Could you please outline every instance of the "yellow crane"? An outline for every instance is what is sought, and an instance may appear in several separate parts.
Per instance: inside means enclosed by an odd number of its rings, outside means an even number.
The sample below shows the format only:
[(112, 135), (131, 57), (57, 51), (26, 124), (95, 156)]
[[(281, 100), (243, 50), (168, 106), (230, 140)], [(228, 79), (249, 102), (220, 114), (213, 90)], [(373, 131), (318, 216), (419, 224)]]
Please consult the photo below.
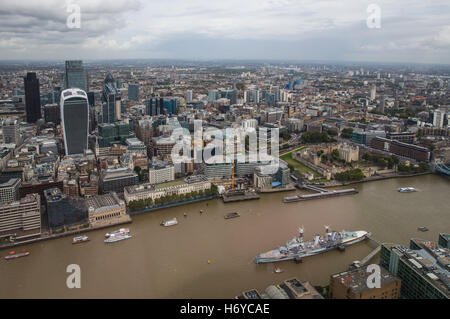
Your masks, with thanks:
[(234, 189), (234, 160), (232, 163), (232, 183), (231, 187), (233, 191)]

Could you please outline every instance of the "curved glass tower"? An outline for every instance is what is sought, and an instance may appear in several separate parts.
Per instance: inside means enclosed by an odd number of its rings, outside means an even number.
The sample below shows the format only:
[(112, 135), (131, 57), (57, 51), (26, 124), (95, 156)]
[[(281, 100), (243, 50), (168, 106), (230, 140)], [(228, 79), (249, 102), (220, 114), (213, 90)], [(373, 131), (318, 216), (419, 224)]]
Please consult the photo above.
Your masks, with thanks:
[(89, 114), (87, 94), (82, 89), (73, 88), (62, 91), (61, 96), (60, 104), (61, 112), (61, 119), (66, 155), (77, 154), (81, 154), (87, 148), (88, 144)]

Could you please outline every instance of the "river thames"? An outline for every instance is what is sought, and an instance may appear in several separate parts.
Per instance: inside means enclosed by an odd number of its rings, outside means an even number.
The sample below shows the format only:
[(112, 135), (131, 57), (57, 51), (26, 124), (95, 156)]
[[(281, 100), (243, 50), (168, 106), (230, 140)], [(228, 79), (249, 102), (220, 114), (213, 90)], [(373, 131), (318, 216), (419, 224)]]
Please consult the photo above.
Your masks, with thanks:
[[(360, 192), (354, 195), (286, 204), (282, 202), (283, 197), (302, 192), (297, 190), (283, 193), (261, 194), (261, 199), (252, 201), (225, 204), (218, 199), (141, 214), (133, 216), (133, 223), (128, 225), (134, 238), (108, 245), (103, 242), (105, 232), (118, 228), (100, 230), (87, 233), (91, 241), (73, 246), (70, 237), (46, 241), (19, 247), (15, 250), (28, 249), (30, 256), (8, 261), (2, 257), (0, 261), (0, 298), (232, 298), (245, 290), (255, 288), (262, 292), (268, 286), (296, 276), (301, 281), (309, 281), (314, 285), (327, 285), (331, 274), (344, 271), (352, 261), (362, 259), (375, 247), (373, 242), (365, 241), (346, 248), (345, 252), (335, 251), (307, 258), (300, 264), (288, 261), (275, 264), (286, 271), (280, 274), (274, 274), (274, 264), (254, 264), (253, 257), (259, 253), (278, 247), (296, 235), (299, 226), (305, 226), (305, 239), (312, 239), (315, 233), (325, 233), (324, 225), (331, 225), (332, 230), (367, 230), (379, 241), (409, 245), (409, 238), (414, 237), (437, 241), (438, 232), (450, 232), (450, 178), (434, 175), (427, 175), (418, 177), (393, 179), (353, 185)], [(70, 264), (78, 264), (81, 268), (81, 289), (69, 289), (66, 285), (66, 267)], [(176, 217), (180, 223), (173, 227), (160, 227), (161, 220)], [(399, 193), (396, 188), (410, 186), (419, 189), (414, 193)], [(238, 211), (242, 217), (224, 220), (224, 214)], [(429, 232), (417, 232), (419, 226), (429, 227)], [(0, 255), (5, 256), (9, 250), (1, 250)]]

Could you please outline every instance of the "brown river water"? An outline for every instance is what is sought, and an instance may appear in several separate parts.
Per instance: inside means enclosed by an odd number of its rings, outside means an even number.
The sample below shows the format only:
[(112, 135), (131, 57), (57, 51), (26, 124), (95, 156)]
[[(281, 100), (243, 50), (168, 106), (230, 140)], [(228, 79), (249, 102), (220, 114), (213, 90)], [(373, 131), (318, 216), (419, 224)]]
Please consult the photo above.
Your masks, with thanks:
[[(70, 237), (36, 243), (21, 247), (31, 252), (29, 256), (8, 261), (3, 258), (9, 250), (0, 250), (0, 298), (232, 298), (244, 290), (255, 288), (263, 292), (267, 286), (295, 277), (302, 281), (309, 281), (314, 285), (327, 285), (331, 274), (344, 271), (352, 261), (363, 259), (376, 245), (368, 240), (346, 248), (346, 252), (334, 251), (306, 258), (300, 265), (288, 260), (275, 265), (285, 270), (282, 274), (273, 273), (274, 264), (254, 264), (253, 257), (258, 254), (278, 247), (296, 235), (298, 226), (305, 226), (305, 239), (312, 239), (315, 233), (324, 233), (324, 225), (331, 225), (332, 230), (369, 230), (377, 240), (408, 245), (411, 236), (437, 241), (438, 232), (450, 232), (450, 179), (434, 174), (417, 177), (386, 180), (353, 185), (358, 189), (359, 194), (326, 199), (284, 204), (282, 198), (294, 194), (299, 190), (282, 193), (262, 194), (259, 200), (224, 204), (221, 200), (217, 199), (136, 215), (128, 226), (134, 238), (106, 245), (103, 241), (105, 232), (119, 227), (89, 232), (90, 242), (72, 246)], [(78, 264), (81, 269), (81, 288), (69, 289), (66, 285), (67, 274), (66, 267), (70, 264)], [(172, 227), (160, 227), (161, 220), (177, 216), (179, 224)], [(420, 190), (414, 193), (399, 193), (396, 188), (410, 186)], [(242, 217), (224, 220), (225, 213), (238, 211)], [(426, 226), (430, 230), (424, 233), (417, 231), (417, 226)]]

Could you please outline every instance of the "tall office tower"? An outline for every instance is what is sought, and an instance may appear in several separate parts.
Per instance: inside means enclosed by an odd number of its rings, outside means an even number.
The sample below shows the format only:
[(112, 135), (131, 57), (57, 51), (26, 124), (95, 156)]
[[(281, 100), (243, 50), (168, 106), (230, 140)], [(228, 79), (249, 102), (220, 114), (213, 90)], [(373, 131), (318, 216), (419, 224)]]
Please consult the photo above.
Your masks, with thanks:
[(443, 128), (444, 124), (444, 119), (445, 111), (440, 109), (438, 109), (434, 111), (433, 116), (433, 126), (440, 128)]
[(89, 106), (91, 107), (95, 107), (95, 93), (93, 92), (87, 92)]
[(213, 102), (217, 100), (218, 98), (219, 93), (218, 90), (209, 90), (208, 93), (208, 102)]
[(89, 110), (87, 95), (82, 89), (67, 89), (62, 92), (61, 97), (60, 108), (62, 125), (66, 155), (77, 154), (81, 154), (84, 150), (88, 148)]
[(186, 93), (186, 103), (191, 103), (193, 98), (193, 91), (191, 90), (187, 90)]
[(104, 81), (104, 85), (102, 95), (102, 123), (112, 123), (120, 119), (121, 109), (121, 96), (120, 91), (117, 90), (115, 82), (111, 74), (108, 73)]
[(139, 84), (135, 84), (131, 83), (128, 86), (128, 99), (134, 101), (139, 101)]
[(3, 127), (2, 132), (3, 130), (3, 135), (4, 143), (10, 144), (10, 143), (18, 145), (20, 143), (20, 139), (19, 124), (17, 119), (7, 119), (4, 124)]
[(385, 97), (383, 94), (380, 99), (380, 103), (379, 110), (381, 113), (384, 113), (385, 107)]
[(171, 115), (172, 114), (176, 114), (177, 112), (177, 100), (174, 98), (162, 98), (163, 102), (163, 108), (167, 110), (167, 114)]
[(164, 114), (164, 99), (162, 98), (153, 98), (145, 100), (146, 111), (146, 115), (154, 116), (157, 115)]
[(221, 91), (221, 96), (222, 98), (226, 98), (230, 100), (230, 104), (232, 105), (237, 103), (237, 90), (233, 89), (231, 90), (225, 90)]
[(259, 103), (260, 101), (260, 97), (259, 90), (257, 89), (252, 89), (250, 92), (250, 98), (251, 102), (255, 103)]
[(28, 123), (34, 123), (41, 118), (41, 107), (40, 98), (39, 81), (36, 76), (36, 73), (32, 72), (28, 72), (24, 79), (25, 97), (26, 119)]
[(376, 96), (376, 87), (375, 85), (371, 87), (370, 96), (370, 98), (372, 101), (375, 100)]
[(64, 89), (77, 88), (84, 90), (86, 93), (89, 89), (88, 84), (88, 76), (83, 66), (83, 62), (80, 60), (74, 60), (70, 61), (65, 61)]

